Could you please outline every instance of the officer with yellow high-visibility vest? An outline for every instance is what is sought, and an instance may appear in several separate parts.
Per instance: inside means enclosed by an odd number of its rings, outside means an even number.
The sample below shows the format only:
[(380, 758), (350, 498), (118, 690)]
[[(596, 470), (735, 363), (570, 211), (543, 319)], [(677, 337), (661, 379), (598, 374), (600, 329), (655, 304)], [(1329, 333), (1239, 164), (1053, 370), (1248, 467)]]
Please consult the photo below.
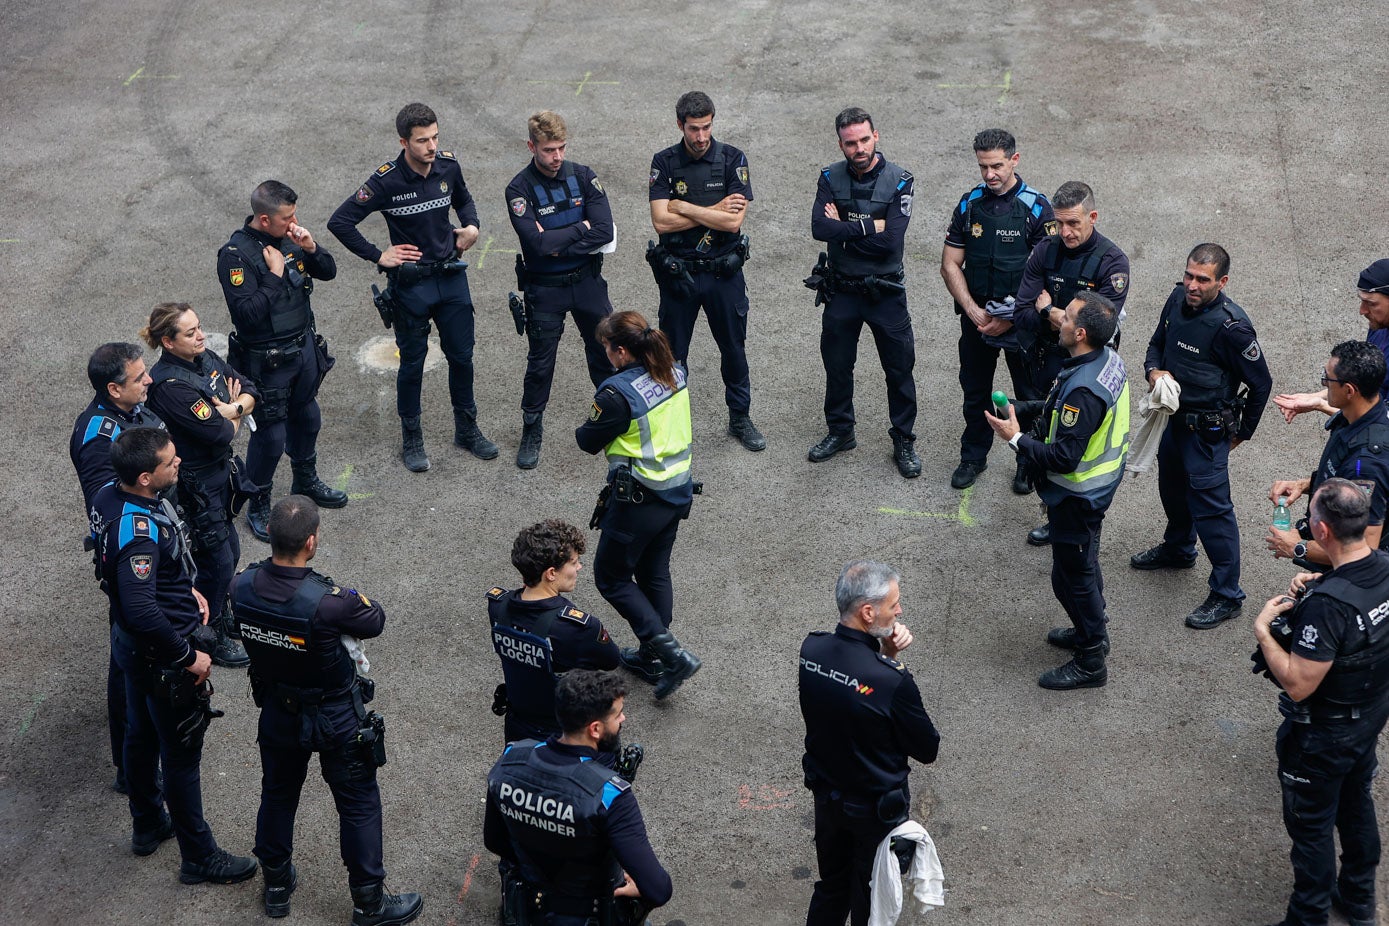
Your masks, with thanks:
[(667, 697), (700, 668), (701, 661), (683, 648), (669, 630), (673, 615), (673, 594), (669, 563), (680, 521), (689, 516), (695, 487), (691, 475), (691, 421), (685, 369), (676, 364), (667, 337), (637, 312), (625, 311), (607, 316), (595, 332), (616, 372), (603, 383), (594, 400), (589, 419), (575, 433), (579, 447), (592, 455), (604, 450), (608, 461), (607, 482), (589, 527), (602, 527), (594, 562), (594, 581), (599, 592), (632, 627), (640, 646), (621, 650), (621, 662), (654, 687), (657, 700)]
[(1053, 645), (1073, 651), (1073, 660), (1040, 676), (1041, 687), (1057, 690), (1104, 686), (1107, 679), (1105, 658), (1110, 646), (1098, 551), (1102, 522), (1123, 474), (1129, 442), (1129, 398), (1125, 366), (1116, 351), (1106, 346), (1118, 325), (1118, 313), (1113, 303), (1096, 293), (1086, 291), (1076, 294), (1063, 313), (1054, 307), (1041, 310), (1059, 330), (1060, 345), (1070, 353), (1042, 409), (1047, 436), (1041, 441), (1020, 432), (1015, 406), (1009, 405), (1007, 420), (985, 412), (992, 430), (1030, 464), (1039, 495), (1047, 507), (1053, 554), (1052, 584), (1055, 595), (1070, 618), (1072, 626), (1051, 629), (1045, 638)]

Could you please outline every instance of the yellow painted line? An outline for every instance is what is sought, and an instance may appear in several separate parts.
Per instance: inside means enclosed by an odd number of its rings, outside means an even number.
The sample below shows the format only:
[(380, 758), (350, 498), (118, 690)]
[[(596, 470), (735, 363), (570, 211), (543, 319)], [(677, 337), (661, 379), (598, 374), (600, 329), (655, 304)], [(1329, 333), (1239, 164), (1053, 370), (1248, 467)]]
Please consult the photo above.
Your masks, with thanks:
[(46, 697), (42, 694), (36, 694), (33, 699), (32, 707), (28, 715), (23, 721), (19, 730), (19, 735), (22, 736), (26, 734), (35, 718), (40, 705)]
[(128, 87), (132, 85), (136, 80), (142, 80), (154, 79), (158, 80), (171, 79), (178, 79), (178, 75), (148, 75), (144, 74), (145, 67), (143, 65), (123, 81), (123, 86)]
[(1001, 89), (997, 102), (1002, 104), (1011, 88), (1011, 68), (1004, 72), (1002, 83), (994, 84), (938, 84), (938, 89)]
[(958, 522), (965, 526), (971, 527), (976, 525), (976, 521), (969, 512), (969, 503), (973, 493), (973, 485), (963, 491), (957, 511), (953, 512), (925, 512), (887, 507), (881, 507), (877, 509), (878, 513), (906, 517), (949, 520)]
[(493, 247), (495, 240), (495, 236), (488, 236), (481, 249), (474, 257), (474, 265), (478, 271), (482, 270), (485, 266), (488, 255), (495, 253), (515, 255), (517, 252), (513, 249), (497, 248)]
[(576, 85), (576, 96), (581, 95), (586, 86), (618, 86), (620, 81), (609, 81), (591, 80), (593, 71), (586, 71), (582, 77), (577, 80), (552, 80), (540, 79), (528, 80), (529, 84), (554, 83)]

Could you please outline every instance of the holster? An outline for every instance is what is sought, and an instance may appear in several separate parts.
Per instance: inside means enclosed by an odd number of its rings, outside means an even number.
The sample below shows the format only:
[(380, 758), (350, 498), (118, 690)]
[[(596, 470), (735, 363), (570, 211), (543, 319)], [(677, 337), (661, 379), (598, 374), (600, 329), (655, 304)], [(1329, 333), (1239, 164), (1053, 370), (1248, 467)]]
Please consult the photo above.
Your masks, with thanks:
[(671, 254), (668, 249), (649, 239), (645, 257), (652, 270), (654, 278), (659, 285), (665, 283), (672, 288), (672, 295), (682, 299), (688, 298), (694, 293), (694, 281), (689, 271), (686, 261)]
[(599, 529), (603, 517), (609, 506), (609, 502), (613, 491), (611, 484), (605, 484), (600, 491), (589, 524), (589, 529)]

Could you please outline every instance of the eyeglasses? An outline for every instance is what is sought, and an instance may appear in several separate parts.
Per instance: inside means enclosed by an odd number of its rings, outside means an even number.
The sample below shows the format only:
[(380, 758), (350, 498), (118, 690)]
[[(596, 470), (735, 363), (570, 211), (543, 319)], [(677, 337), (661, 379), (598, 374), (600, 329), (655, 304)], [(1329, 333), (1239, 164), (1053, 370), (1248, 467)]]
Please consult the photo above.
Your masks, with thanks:
[(1343, 385), (1347, 383), (1347, 381), (1334, 378), (1329, 376), (1325, 373), (1323, 373), (1320, 379), (1321, 385), (1326, 386), (1331, 383), (1343, 384)]

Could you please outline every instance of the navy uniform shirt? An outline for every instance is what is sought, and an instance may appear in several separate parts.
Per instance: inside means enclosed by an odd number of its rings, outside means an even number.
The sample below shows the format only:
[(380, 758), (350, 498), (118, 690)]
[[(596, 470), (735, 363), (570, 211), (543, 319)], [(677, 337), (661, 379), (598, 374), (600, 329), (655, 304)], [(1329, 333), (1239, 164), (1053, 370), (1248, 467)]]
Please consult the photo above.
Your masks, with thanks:
[[(1309, 595), (1289, 614), (1289, 626), (1292, 631), (1290, 651), (1303, 658), (1317, 662), (1331, 662), (1339, 656), (1349, 655), (1364, 649), (1369, 642), (1365, 629), (1358, 626), (1358, 613), (1354, 607), (1325, 595)], [(1371, 589), (1383, 581), (1389, 566), (1389, 554), (1373, 550), (1370, 556), (1343, 565), (1324, 574), (1320, 582), (1332, 576), (1340, 577), (1361, 588)]]
[[(1109, 410), (1106, 401), (1089, 389), (1081, 387), (1067, 393), (1066, 412), (1075, 409), (1074, 419), (1068, 426), (1065, 422), (1073, 417), (1067, 413), (1059, 416), (1054, 441), (1047, 443), (1025, 434), (1019, 441), (1018, 452), (1043, 471), (1062, 474), (1075, 472), (1092, 436), (1099, 428)], [(1077, 357), (1067, 357), (1062, 366), (1063, 370), (1091, 362), (1103, 362), (1105, 350), (1093, 350)], [(1049, 431), (1051, 418), (1059, 391), (1057, 385), (1053, 384), (1051, 393), (1045, 403), (1042, 418), (1043, 427)]]
[[(878, 234), (872, 220), (834, 220), (825, 216), (825, 206), (836, 201), (828, 179), (822, 170), (819, 177), (816, 196), (812, 209), (811, 226), (814, 240), (842, 242), (846, 253), (872, 260), (895, 257), (900, 260), (904, 250), (905, 235), (911, 216), (914, 182), (912, 175), (904, 170), (903, 179), (906, 183), (894, 200), (888, 203), (884, 231)], [(859, 180), (864, 183), (873, 182), (887, 166), (887, 160), (878, 153), (875, 164)]]
[[(194, 388), (180, 380), (161, 380), (157, 377), (149, 389), (148, 405), (165, 421), (184, 466), (199, 467), (221, 459), (236, 433), (233, 423), (219, 414), (216, 408)], [(242, 394), (252, 395), (258, 403), (261, 397), (253, 383), (231, 367), (219, 356), (209, 349), (189, 362), (165, 351), (160, 360), (184, 367), (202, 375), (216, 372), (224, 380), (240, 380)]]
[(385, 218), (392, 244), (410, 244), (422, 251), (421, 262), (432, 263), (453, 260), (457, 253), (453, 226), (449, 218), (449, 208), (454, 208), (462, 227), (478, 226), (477, 209), (464, 181), (460, 167), (453, 153), (439, 149), (427, 175), (421, 176), (409, 167), (404, 149), (398, 157), (381, 165), (334, 213), (326, 226), (349, 251), (375, 264), (383, 252), (363, 236), (357, 227), (370, 213), (381, 211)]
[[(662, 906), (671, 899), (673, 888), (671, 880), (652, 850), (641, 813), (633, 791), (628, 787), (615, 797), (598, 823), (599, 838), (606, 841), (622, 868), (639, 886), (642, 898), (654, 906)], [(505, 819), (490, 798), (485, 811), (483, 836), (486, 848), (503, 859), (514, 862), (517, 858)], [(596, 761), (599, 753), (590, 748), (565, 744), (554, 737), (537, 747), (536, 755), (544, 762), (559, 767), (585, 761)]]
[[(1011, 213), (1016, 195), (1028, 187), (1019, 175), (1015, 175), (1015, 182), (1006, 192), (995, 194), (982, 182), (962, 196), (949, 221), (944, 245), (962, 250), (966, 248), (966, 239), (970, 231), (965, 228), (965, 218), (972, 204), (973, 209), (994, 217), (1005, 216)], [(1057, 233), (1053, 208), (1044, 194), (1034, 190), (1038, 196), (1036, 204), (1029, 214), (1025, 243), (1028, 248), (1034, 248), (1044, 237)]]
[(90, 513), (94, 496), (99, 489), (116, 478), (110, 459), (111, 445), (123, 430), (138, 427), (150, 427), (165, 429), (164, 421), (141, 403), (129, 412), (123, 411), (106, 397), (96, 395), (75, 422), (70, 441), (70, 456), (78, 476), (84, 500), (84, 510)]
[[(1033, 250), (1028, 260), (1016, 298), (1015, 315), (1036, 316), (1036, 300), (1046, 288), (1046, 278), (1054, 259), (1055, 249), (1062, 249), (1062, 261), (1078, 257), (1081, 261), (1099, 246), (1112, 249), (1099, 265), (1095, 275), (1098, 285), (1095, 292), (1111, 301), (1119, 312), (1122, 321), (1124, 314), (1123, 308), (1129, 292), (1130, 266), (1128, 256), (1095, 228), (1088, 239), (1075, 249), (1066, 248), (1059, 235), (1045, 237)], [(1050, 326), (1042, 322), (1040, 328), (1045, 331), (1051, 331)], [(1064, 305), (1055, 307), (1064, 310)]]
[[(1211, 354), (1217, 364), (1229, 374), (1236, 383), (1246, 383), (1249, 388), (1238, 437), (1242, 440), (1249, 440), (1255, 432), (1271, 393), (1272, 380), (1255, 332), (1249, 322), (1231, 318), (1217, 330), (1212, 343)], [(1166, 336), (1166, 319), (1176, 310), (1190, 315), (1215, 309), (1223, 303), (1232, 302), (1223, 290), (1209, 303), (1194, 310), (1185, 303), (1185, 287), (1178, 285), (1165, 304), (1147, 350), (1144, 363), (1145, 375), (1156, 369), (1167, 369), (1164, 355)]]
[[(686, 198), (674, 195), (671, 167), (690, 164), (698, 160), (709, 160), (714, 150), (712, 135), (710, 147), (701, 158), (692, 158), (683, 140), (654, 154), (651, 163), (649, 179), (649, 201)], [(725, 143), (720, 143), (724, 161), (724, 196), (741, 193), (750, 203), (754, 199), (747, 159), (741, 150)], [(731, 252), (737, 245), (737, 241), (730, 241), (720, 248), (699, 254), (692, 249), (679, 249), (675, 256), (685, 258), (711, 259)]]
[(504, 624), (532, 633), (542, 615), (564, 610), (559, 617), (551, 622), (547, 635), (552, 647), (552, 660), (554, 671), (559, 674), (573, 669), (612, 670), (619, 666), (619, 649), (598, 618), (579, 609), (563, 595), (533, 601), (521, 598), (522, 588), (507, 592), (495, 602), (489, 602), (489, 617), (500, 611)]
[(248, 216), (243, 231), (263, 247), (268, 246), (284, 253), (286, 271), (278, 277), (269, 271), (260, 254), (245, 258), (228, 242), (218, 253), (217, 276), (221, 284), (233, 324), (239, 332), (253, 331), (268, 332), (272, 329), (270, 314), (286, 290), (294, 288), (287, 268), (293, 266), (313, 279), (327, 281), (335, 278), (337, 270), (334, 258), (319, 242), (313, 254), (305, 252), (291, 239), (273, 237), (252, 225), (253, 217)]
[(1335, 477), (1350, 479), (1369, 491), (1371, 503), (1369, 525), (1383, 525), (1386, 512), (1386, 501), (1389, 497), (1389, 444), (1372, 443), (1347, 453), (1349, 444), (1357, 443), (1366, 429), (1376, 424), (1383, 426), (1389, 423), (1389, 407), (1381, 399), (1354, 423), (1348, 422), (1340, 410), (1324, 425), (1329, 435), (1307, 496), (1309, 501), (1316, 489), (1326, 480)]
[[(613, 441), (622, 436), (631, 424), (632, 416), (630, 404), (614, 387), (604, 386), (597, 393), (591, 406), (589, 419), (576, 430), (576, 441), (581, 450), (591, 454), (599, 453)], [(629, 369), (633, 363), (621, 369)]]
[[(353, 589), (340, 587), (324, 577), (334, 589), (321, 599), (313, 620), (314, 632), (312, 636), (314, 657), (319, 665), (328, 665), (342, 645), (340, 637), (344, 634), (363, 639), (378, 637), (384, 629), (386, 616), (381, 604)], [(267, 558), (260, 568), (250, 573), (255, 593), (272, 605), (290, 601), (298, 591), (300, 586), (313, 570), (308, 567), (280, 566)], [(235, 577), (234, 582), (248, 581), (248, 574), (244, 572)]]
[(193, 593), (192, 576), (185, 572), (176, 531), (160, 518), (160, 502), (123, 491), (116, 482), (99, 489), (93, 502), (92, 527), (97, 536), (104, 587), (110, 599), (112, 620), (137, 641), (144, 653), (160, 666), (185, 668), (194, 662), (196, 654), (186, 640), (203, 620)]
[(581, 221), (564, 228), (542, 231), (538, 226), (540, 205), (535, 196), (535, 186), (552, 187), (561, 181), (542, 174), (532, 161), (514, 177), (506, 189), (509, 216), (520, 243), (528, 270), (540, 273), (558, 272), (561, 268), (550, 266), (556, 262), (572, 269), (573, 260), (555, 262), (555, 258), (570, 258), (591, 254), (613, 240), (614, 224), (610, 204), (603, 188), (592, 169), (581, 164), (565, 162), (571, 167), (578, 182), (583, 202), (583, 219), (590, 223), (591, 228), (585, 228)]

